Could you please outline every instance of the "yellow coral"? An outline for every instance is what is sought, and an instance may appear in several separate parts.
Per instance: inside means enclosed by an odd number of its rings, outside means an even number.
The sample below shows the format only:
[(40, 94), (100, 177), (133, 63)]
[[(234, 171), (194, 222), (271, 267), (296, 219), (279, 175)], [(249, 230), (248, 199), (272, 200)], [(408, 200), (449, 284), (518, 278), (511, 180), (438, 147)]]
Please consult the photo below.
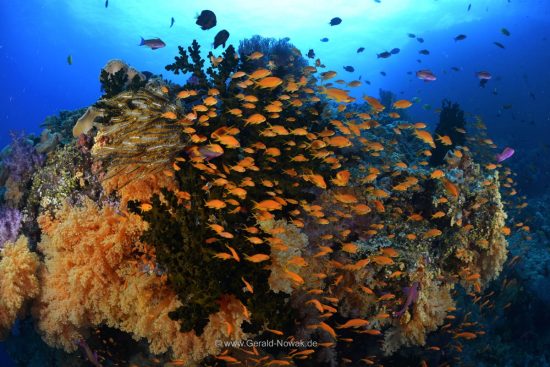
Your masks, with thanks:
[(394, 321), (394, 326), (385, 333), (384, 342), (382, 348), (385, 354), (392, 354), (402, 346), (421, 345), (425, 345), (426, 341), (426, 337), (428, 333), (436, 330), (444, 321), (449, 309), (454, 308), (455, 304), (451, 296), (452, 284), (438, 284), (435, 273), (421, 270), (416, 274), (411, 275), (411, 279), (419, 278), (419, 288), (418, 299), (412, 307), (412, 313), (406, 312), (401, 318)]
[(39, 264), (38, 256), (30, 251), (28, 247), (27, 237), (21, 236), (15, 243), (6, 243), (1, 253), (0, 268), (0, 337), (4, 337), (11, 327), (17, 316), (21, 311), (23, 306), (26, 301), (37, 296), (39, 292), (39, 283), (36, 275)]
[(282, 220), (267, 220), (259, 223), (263, 231), (270, 232), (277, 228), (285, 229), (280, 233), (273, 235), (282, 241), (281, 245), (271, 243), (271, 272), (268, 280), (270, 288), (276, 293), (283, 292), (291, 295), (293, 290), (298, 284), (289, 277), (287, 270), (299, 275), (309, 282), (313, 277), (305, 276), (304, 271), (311, 271), (297, 262), (291, 262), (291, 260), (301, 257), (308, 243), (307, 236), (303, 233), (294, 225)]
[(100, 208), (89, 200), (83, 207), (77, 208), (66, 205), (56, 213), (55, 219), (45, 216), (38, 218), (44, 235), (39, 247), (45, 256), (45, 265), (40, 274), (43, 289), (34, 308), (34, 315), (38, 320), (37, 325), (47, 343), (71, 352), (76, 349), (74, 341), (82, 337), (86, 329), (104, 324), (132, 334), (135, 339), (147, 338), (152, 353), (163, 353), (172, 350), (175, 357), (196, 361), (220, 351), (214, 340), (240, 340), (244, 335), (240, 327), (245, 317), (243, 305), (234, 297), (226, 296), (221, 299), (221, 308), (219, 312), (210, 316), (210, 321), (200, 338), (193, 332), (179, 333), (180, 324), (168, 317), (168, 313), (178, 307), (180, 303), (175, 294), (163, 281), (164, 277), (151, 270), (155, 265), (139, 263), (132, 253), (135, 249), (144, 247), (138, 241), (147, 224), (138, 216), (133, 214), (121, 216), (111, 207)]

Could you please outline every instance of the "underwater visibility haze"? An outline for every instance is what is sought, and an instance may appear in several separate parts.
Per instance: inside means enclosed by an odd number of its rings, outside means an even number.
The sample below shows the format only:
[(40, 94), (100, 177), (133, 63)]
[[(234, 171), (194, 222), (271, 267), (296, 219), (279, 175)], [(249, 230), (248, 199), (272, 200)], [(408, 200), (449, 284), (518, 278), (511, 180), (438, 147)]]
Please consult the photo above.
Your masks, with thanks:
[(550, 2), (545, 0), (378, 0), (230, 1), (31, 0), (0, 2), (0, 366), (431, 366), (550, 366), (550, 136), (549, 73)]

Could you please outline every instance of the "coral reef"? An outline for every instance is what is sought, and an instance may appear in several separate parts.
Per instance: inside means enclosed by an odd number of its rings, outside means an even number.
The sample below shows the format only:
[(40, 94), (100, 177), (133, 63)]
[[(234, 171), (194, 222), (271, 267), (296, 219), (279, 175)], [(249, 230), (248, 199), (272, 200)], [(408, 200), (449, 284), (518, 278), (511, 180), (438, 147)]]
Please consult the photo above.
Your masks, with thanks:
[[(153, 354), (166, 363), (172, 357), (187, 365), (241, 362), (245, 364), (327, 366), (410, 362), (407, 352), (421, 357), (431, 341), (478, 337), (462, 324), (454, 323), (456, 308), (480, 302), (502, 270), (508, 254), (506, 216), (502, 193), (513, 191), (509, 172), (484, 159), (490, 155), (488, 138), (464, 138), (464, 117), (457, 105), (445, 102), (436, 140), (423, 123), (408, 123), (405, 109), (413, 103), (381, 90), (379, 99), (367, 95), (360, 104), (343, 89), (318, 83), (336, 77), (336, 71), (318, 72), (324, 65), (311, 66), (288, 41), (254, 37), (241, 43), (238, 54), (230, 44), (219, 57), (210, 52), (203, 58), (198, 41), (185, 48), (166, 69), (177, 74), (193, 74), (184, 87), (143, 75), (119, 60), (110, 62), (102, 72), (103, 97), (85, 112), (65, 113), (48, 120), (39, 142), (19, 138), (3, 156), (1, 182), (7, 187), (4, 220), (10, 228), (0, 234), (8, 240), (0, 265), (14, 253), (11, 242), (19, 232), (28, 237), (30, 245), (19, 240), (20, 255), (33, 258), (25, 269), (38, 277), (22, 276), (33, 285), (2, 317), (2, 328), (8, 331), (26, 299), (35, 297), (31, 314), (43, 341), (72, 354), (80, 348), (89, 356), (96, 350), (106, 365), (141, 359), (125, 351), (104, 353), (103, 344), (119, 345), (133, 337), (136, 351)], [(221, 347), (219, 341), (272, 340), (308, 340), (319, 344), (315, 349), (264, 346), (252, 348)], [(449, 348), (438, 355), (444, 359), (455, 355)], [(22, 293), (12, 286), (4, 291)]]
[(60, 111), (58, 116), (48, 116), (45, 120), (40, 126), (49, 132), (48, 136), (60, 136), (60, 143), (64, 145), (71, 143), (73, 139), (73, 135), (72, 131), (74, 126), (76, 122), (85, 112), (87, 108), (83, 108), (72, 111)]

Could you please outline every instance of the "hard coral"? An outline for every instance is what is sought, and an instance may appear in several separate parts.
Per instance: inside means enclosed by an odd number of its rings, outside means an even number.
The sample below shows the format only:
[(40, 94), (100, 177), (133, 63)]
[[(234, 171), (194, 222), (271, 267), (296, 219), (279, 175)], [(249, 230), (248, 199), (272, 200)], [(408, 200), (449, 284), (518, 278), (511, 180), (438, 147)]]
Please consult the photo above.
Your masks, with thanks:
[(123, 60), (110, 60), (104, 67), (101, 72), (100, 76), (101, 90), (105, 93), (103, 97), (108, 98), (112, 97), (126, 90), (136, 91), (145, 85), (146, 77), (135, 69), (124, 62)]

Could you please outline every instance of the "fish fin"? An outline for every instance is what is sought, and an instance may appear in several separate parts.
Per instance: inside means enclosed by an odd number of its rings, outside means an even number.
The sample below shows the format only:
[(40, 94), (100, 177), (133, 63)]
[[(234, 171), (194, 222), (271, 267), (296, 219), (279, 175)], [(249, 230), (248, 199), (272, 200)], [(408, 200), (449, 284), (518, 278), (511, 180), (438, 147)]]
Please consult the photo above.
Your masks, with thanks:
[(140, 42), (139, 46), (141, 46), (145, 44), (145, 41), (143, 37), (139, 37), (141, 38), (141, 42)]

